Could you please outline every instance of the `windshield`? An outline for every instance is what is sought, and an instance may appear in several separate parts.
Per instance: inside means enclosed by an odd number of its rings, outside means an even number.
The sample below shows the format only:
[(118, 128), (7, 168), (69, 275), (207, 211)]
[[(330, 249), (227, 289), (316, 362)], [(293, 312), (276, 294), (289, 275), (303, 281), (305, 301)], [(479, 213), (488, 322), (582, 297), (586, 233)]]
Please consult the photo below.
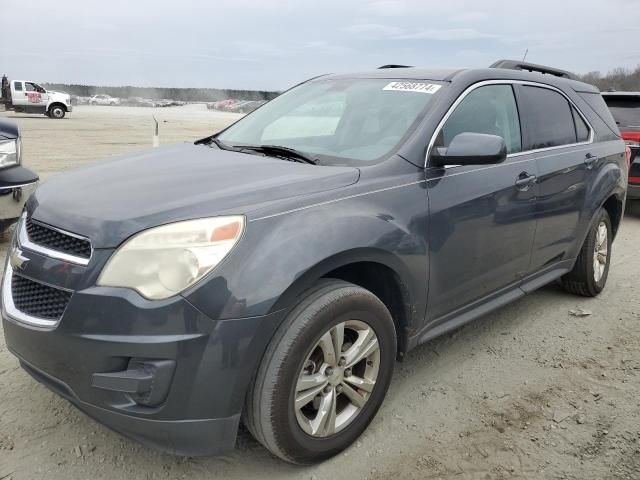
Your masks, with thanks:
[(295, 149), (318, 159), (322, 164), (354, 164), (378, 160), (392, 152), (413, 129), (430, 102), (433, 95), (442, 85), (426, 81), (407, 81), (384, 79), (328, 79), (306, 83), (283, 94), (230, 127), (217, 138), (229, 146), (255, 145), (277, 145)]
[(631, 96), (615, 95), (603, 95), (606, 103), (619, 127), (640, 127), (640, 96), (636, 95)]

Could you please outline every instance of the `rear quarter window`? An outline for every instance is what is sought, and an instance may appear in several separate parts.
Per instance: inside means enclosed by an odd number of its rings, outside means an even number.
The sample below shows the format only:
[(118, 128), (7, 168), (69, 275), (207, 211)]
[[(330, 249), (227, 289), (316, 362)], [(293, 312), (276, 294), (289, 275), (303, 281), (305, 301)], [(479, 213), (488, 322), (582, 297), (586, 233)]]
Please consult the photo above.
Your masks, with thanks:
[[(617, 137), (619, 134), (619, 130), (615, 120), (614, 119), (601, 94), (599, 93), (578, 92), (579, 96), (586, 102), (593, 111), (606, 125)], [(598, 132), (599, 137), (600, 135), (605, 132)]]
[(572, 111), (574, 118), (576, 129), (577, 142), (585, 142), (589, 140), (590, 134), (590, 130), (588, 126), (582, 117), (574, 107), (572, 107)]

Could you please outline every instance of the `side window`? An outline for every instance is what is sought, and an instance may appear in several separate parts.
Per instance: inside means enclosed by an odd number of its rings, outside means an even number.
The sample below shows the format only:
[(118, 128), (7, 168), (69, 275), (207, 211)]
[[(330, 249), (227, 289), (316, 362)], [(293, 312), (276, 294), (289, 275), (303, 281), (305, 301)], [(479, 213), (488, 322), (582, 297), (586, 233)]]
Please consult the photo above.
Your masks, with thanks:
[(582, 117), (573, 106), (572, 111), (574, 119), (577, 138), (577, 142), (585, 142), (589, 140), (590, 134), (590, 130), (588, 126)]
[(37, 90), (33, 84), (29, 82), (25, 82), (25, 87), (26, 91), (30, 92), (33, 91), (37, 91)]
[(526, 149), (530, 150), (571, 144), (576, 143), (576, 130), (570, 104), (566, 98), (559, 93), (547, 88), (531, 86), (522, 86), (523, 107), (522, 109), (523, 119), (526, 119), (525, 127), (528, 139)]
[(519, 116), (513, 92), (511, 85), (489, 85), (478, 88), (469, 93), (456, 108), (445, 123), (435, 142), (435, 147), (448, 147), (454, 137), (461, 133), (479, 133), (496, 135), (502, 137), (505, 141), (508, 153), (513, 153), (521, 151), (521, 137)]
[(23, 87), (22, 82), (16, 82), (18, 81), (14, 82), (14, 89), (17, 91), (22, 91), (23, 89)]

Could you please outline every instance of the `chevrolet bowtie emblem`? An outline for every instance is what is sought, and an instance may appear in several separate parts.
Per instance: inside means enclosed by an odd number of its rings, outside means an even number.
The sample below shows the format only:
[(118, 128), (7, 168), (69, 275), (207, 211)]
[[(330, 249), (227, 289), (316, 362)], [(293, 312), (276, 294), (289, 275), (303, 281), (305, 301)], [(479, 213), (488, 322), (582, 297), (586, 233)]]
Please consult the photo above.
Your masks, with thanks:
[(29, 259), (23, 256), (22, 252), (19, 248), (15, 248), (11, 254), (10, 258), (10, 262), (11, 266), (14, 270), (19, 270), (23, 269), (26, 264), (29, 260)]

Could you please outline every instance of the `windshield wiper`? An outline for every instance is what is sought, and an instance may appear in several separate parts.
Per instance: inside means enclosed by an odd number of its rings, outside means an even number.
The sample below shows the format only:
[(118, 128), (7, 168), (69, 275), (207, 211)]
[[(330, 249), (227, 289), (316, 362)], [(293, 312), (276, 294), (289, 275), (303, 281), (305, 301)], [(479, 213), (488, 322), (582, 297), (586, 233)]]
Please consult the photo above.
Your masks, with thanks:
[(318, 159), (292, 148), (276, 145), (257, 145), (255, 146), (249, 145), (238, 147), (243, 150), (250, 150), (266, 154), (266, 155), (283, 156), (296, 161), (317, 165), (318, 163)]
[(216, 137), (210, 137), (210, 143), (212, 143), (216, 145), (219, 149), (223, 150), (239, 152), (241, 151), (241, 149), (223, 142)]

